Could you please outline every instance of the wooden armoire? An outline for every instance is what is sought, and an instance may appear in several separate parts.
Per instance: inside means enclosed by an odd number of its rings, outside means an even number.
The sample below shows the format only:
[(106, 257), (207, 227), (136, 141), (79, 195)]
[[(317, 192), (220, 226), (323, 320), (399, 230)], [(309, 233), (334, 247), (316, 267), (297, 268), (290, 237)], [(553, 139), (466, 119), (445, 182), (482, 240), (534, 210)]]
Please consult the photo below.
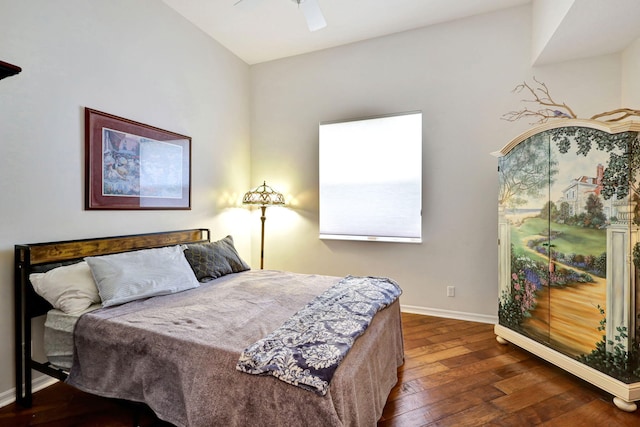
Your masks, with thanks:
[(640, 287), (637, 280), (640, 269), (640, 140), (640, 122), (609, 123), (591, 120), (563, 119), (538, 126), (517, 137), (495, 154), (499, 157), (499, 238), (499, 323), (494, 327), (498, 341), (504, 344), (510, 342), (535, 354), (612, 394), (617, 407), (626, 411), (635, 411), (640, 397)]

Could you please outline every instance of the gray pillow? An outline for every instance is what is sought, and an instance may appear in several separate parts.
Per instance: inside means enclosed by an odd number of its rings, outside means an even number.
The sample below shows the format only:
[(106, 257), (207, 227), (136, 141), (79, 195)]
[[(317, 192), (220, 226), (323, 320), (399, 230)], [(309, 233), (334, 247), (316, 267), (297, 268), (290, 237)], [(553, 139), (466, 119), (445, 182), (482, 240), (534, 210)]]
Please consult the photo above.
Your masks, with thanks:
[(160, 248), (135, 251), (102, 256), (85, 258), (90, 268), (104, 307), (116, 305), (135, 300), (154, 296), (170, 294), (197, 287), (199, 284), (189, 264), (186, 260), (181, 246), (172, 246)]
[(187, 244), (186, 249), (184, 253), (187, 260), (191, 266), (198, 280), (202, 282), (212, 280), (223, 276), (227, 274), (240, 272), (250, 270), (250, 268), (240, 257), (235, 249), (232, 236), (230, 235), (219, 241), (201, 244)]

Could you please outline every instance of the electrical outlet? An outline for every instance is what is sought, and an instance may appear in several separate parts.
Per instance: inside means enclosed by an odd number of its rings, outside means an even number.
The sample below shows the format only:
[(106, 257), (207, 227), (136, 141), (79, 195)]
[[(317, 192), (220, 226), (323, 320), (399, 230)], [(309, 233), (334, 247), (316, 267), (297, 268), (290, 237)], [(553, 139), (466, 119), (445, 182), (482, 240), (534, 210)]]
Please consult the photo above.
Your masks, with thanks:
[(454, 297), (455, 295), (455, 287), (453, 286), (447, 286), (447, 297)]

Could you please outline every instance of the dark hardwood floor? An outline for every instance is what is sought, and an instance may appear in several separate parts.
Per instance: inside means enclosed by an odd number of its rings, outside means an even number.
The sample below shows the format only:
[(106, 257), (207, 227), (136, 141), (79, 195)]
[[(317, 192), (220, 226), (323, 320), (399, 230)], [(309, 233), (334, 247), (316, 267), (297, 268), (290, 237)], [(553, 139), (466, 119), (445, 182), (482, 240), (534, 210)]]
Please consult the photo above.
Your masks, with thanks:
[[(504, 346), (496, 343), (492, 325), (403, 313), (406, 361), (399, 371), (400, 381), (392, 391), (378, 425), (382, 427), (395, 426), (539, 426), (633, 426), (640, 427), (640, 410), (634, 413), (626, 413), (614, 407), (610, 395), (512, 345)], [(49, 427), (86, 426), (169, 426), (154, 417), (152, 412), (143, 406), (94, 396), (75, 390), (61, 382), (34, 394), (34, 406), (30, 409), (21, 409), (14, 404), (0, 409), (0, 426), (45, 426)]]

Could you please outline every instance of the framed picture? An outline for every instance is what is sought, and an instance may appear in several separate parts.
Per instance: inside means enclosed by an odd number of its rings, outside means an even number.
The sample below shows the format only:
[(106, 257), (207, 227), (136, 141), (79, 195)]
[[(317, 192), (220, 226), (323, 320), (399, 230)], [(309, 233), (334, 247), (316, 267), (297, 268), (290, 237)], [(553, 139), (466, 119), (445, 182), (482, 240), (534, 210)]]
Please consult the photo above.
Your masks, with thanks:
[(85, 209), (121, 210), (168, 209), (190, 209), (191, 149), (191, 138), (189, 137), (91, 109), (85, 107), (85, 156), (86, 162)]

